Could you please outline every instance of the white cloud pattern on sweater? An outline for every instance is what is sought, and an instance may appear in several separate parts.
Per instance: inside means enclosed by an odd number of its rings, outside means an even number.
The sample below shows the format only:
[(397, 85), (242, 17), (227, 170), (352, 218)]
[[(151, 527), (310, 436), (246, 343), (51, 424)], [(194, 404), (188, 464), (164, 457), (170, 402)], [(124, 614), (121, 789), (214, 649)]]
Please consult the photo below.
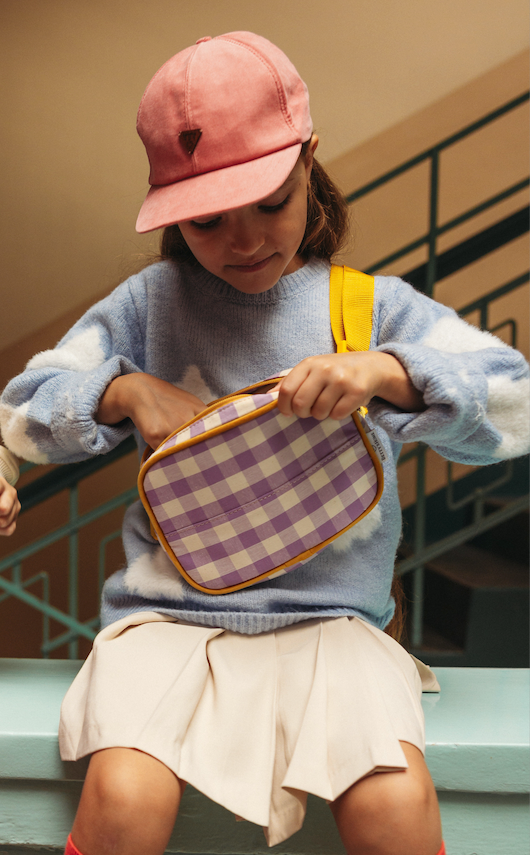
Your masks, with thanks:
[(432, 328), (426, 338), (422, 340), (421, 344), (444, 352), (453, 353), (472, 352), (492, 347), (505, 347), (504, 343), (497, 337), (486, 331), (481, 330), (467, 323), (459, 317), (447, 316), (438, 320)]
[(105, 360), (105, 355), (100, 343), (98, 328), (93, 326), (72, 337), (63, 345), (56, 348), (39, 352), (27, 363), (26, 370), (35, 370), (45, 368), (55, 368), (74, 371), (90, 371), (100, 366)]
[(359, 522), (343, 534), (337, 538), (330, 544), (330, 548), (339, 553), (347, 552), (355, 540), (368, 540), (381, 525), (382, 517), (380, 505), (376, 505), (376, 507)]
[(494, 452), (494, 456), (500, 458), (508, 458), (520, 456), (526, 453), (528, 446), (530, 419), (530, 380), (526, 378), (513, 380), (505, 375), (488, 378), (488, 416), (492, 424), (501, 433), (502, 441), (500, 445)]
[(48, 456), (42, 452), (37, 444), (32, 441), (26, 434), (27, 420), (27, 413), (30, 403), (28, 401), (18, 407), (14, 408), (4, 403), (0, 405), (0, 422), (2, 426), (2, 436), (5, 444), (17, 457), (39, 464), (47, 464)]
[(158, 599), (165, 596), (174, 601), (183, 600), (185, 595), (184, 587), (185, 583), (178, 571), (160, 545), (153, 554), (144, 553), (132, 562), (124, 574), (123, 585), (131, 593), (146, 597), (152, 597)]

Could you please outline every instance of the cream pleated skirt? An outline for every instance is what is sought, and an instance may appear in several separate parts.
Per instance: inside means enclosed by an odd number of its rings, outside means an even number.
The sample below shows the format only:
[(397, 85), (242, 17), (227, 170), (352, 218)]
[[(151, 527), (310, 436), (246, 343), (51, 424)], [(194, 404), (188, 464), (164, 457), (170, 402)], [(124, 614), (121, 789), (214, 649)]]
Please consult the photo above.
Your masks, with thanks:
[(118, 746), (135, 748), (158, 758), (179, 777), (238, 816), (262, 826), (270, 846), (281, 842), (302, 827), (308, 791), (331, 802), (361, 778), (373, 773), (407, 768), (407, 763), (399, 742), (406, 741), (424, 751), (424, 725), (420, 692), (439, 690), (433, 674), (386, 634), (357, 618), (314, 620), (252, 637), (180, 622), (153, 612), (134, 615), (110, 625), (97, 636), (90, 654), (63, 701), (59, 736), (62, 760), (76, 760), (101, 749)]

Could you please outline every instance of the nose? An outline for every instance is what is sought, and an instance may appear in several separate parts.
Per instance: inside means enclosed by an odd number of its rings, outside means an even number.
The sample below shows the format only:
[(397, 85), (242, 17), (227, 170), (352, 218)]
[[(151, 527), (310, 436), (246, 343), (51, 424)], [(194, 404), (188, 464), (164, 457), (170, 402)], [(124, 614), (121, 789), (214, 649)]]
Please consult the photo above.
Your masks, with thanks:
[(250, 258), (256, 254), (264, 244), (265, 240), (263, 233), (251, 212), (244, 209), (238, 209), (230, 213), (228, 242), (231, 251), (236, 255)]

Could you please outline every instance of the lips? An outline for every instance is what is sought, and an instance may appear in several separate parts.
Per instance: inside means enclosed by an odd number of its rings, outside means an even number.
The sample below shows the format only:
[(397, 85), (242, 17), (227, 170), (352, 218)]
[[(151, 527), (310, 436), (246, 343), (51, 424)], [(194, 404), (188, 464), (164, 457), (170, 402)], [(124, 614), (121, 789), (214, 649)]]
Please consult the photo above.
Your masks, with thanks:
[(250, 273), (257, 272), (265, 268), (273, 257), (272, 255), (265, 258), (255, 262), (249, 264), (235, 265), (232, 264), (227, 266), (229, 269), (244, 273)]

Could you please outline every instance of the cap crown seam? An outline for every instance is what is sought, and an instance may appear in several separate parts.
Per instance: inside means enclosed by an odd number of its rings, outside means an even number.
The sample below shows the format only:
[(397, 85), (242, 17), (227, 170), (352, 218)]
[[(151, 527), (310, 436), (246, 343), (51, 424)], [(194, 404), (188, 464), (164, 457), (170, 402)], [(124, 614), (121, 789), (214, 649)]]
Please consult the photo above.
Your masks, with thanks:
[(274, 67), (254, 48), (241, 42), (236, 39), (230, 39), (220, 35), (219, 39), (238, 46), (252, 53), (258, 59), (268, 72), (270, 77), (272, 77), (279, 99), (282, 115), (292, 131), (296, 132), (296, 128), (293, 121), (287, 106), (287, 100), (285, 96), (285, 88), (279, 75)]

